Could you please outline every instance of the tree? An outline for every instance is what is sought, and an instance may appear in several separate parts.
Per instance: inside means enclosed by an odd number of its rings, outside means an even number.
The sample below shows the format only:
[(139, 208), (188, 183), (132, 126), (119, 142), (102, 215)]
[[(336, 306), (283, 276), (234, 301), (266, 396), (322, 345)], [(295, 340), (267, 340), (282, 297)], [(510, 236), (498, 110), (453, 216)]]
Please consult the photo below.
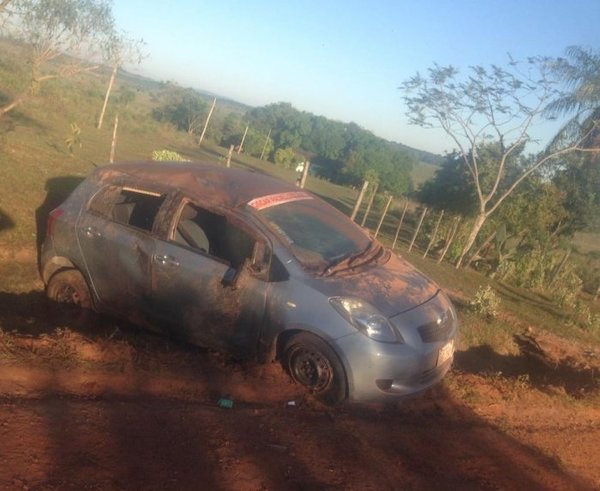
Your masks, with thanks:
[(104, 117), (115, 79), (119, 68), (125, 63), (129, 63), (140, 64), (144, 57), (144, 48), (145, 44), (143, 40), (130, 38), (125, 32), (112, 32), (109, 37), (107, 42), (104, 47), (104, 58), (110, 65), (112, 69), (103, 104), (97, 125), (98, 130), (102, 127)]
[[(439, 127), (452, 139), (467, 171), (477, 198), (477, 209), (472, 226), (457, 263), (457, 267), (461, 266), (467, 254), (471, 249), (484, 223), (515, 190), (530, 176), (542, 168), (556, 162), (558, 158), (572, 152), (595, 150), (583, 147), (589, 133), (564, 140), (523, 163), (515, 173), (507, 173), (507, 162), (531, 140), (530, 132), (533, 124), (541, 118), (544, 109), (558, 94), (552, 69), (554, 60), (539, 58), (529, 58), (525, 63), (517, 63), (511, 59), (507, 68), (494, 65), (488, 68), (480, 66), (471, 67), (469, 75), (465, 78), (459, 77), (459, 72), (455, 67), (434, 65), (425, 78), (418, 74), (403, 83), (401, 87), (405, 93), (404, 98), (410, 123), (428, 128)], [(479, 149), (491, 142), (498, 146), (495, 154), (480, 156)], [(485, 160), (489, 173), (482, 173), (482, 165)]]
[[(566, 85), (569, 91), (554, 101), (545, 109), (548, 117), (569, 116), (570, 118), (554, 139), (554, 143), (558, 144), (566, 139), (589, 134), (589, 138), (582, 144), (587, 147), (599, 146), (600, 130), (597, 123), (600, 119), (600, 52), (575, 46), (566, 49), (567, 59), (560, 58), (555, 65), (554, 70), (559, 79)], [(569, 224), (570, 231), (586, 229), (600, 229), (600, 168), (597, 155), (586, 154), (582, 156), (570, 156), (571, 165), (563, 165), (553, 178), (553, 182), (567, 193), (566, 205), (572, 219)]]
[(110, 6), (105, 0), (12, 0), (11, 5), (12, 21), (9, 27), (9, 32), (24, 44), (27, 52), (30, 73), (26, 86), (16, 95), (0, 108), (0, 117), (15, 108), (36, 92), (43, 83), (52, 79), (67, 78), (83, 72), (97, 69), (98, 65), (83, 61), (100, 55), (92, 50), (105, 44), (108, 37), (114, 30), (114, 23)]
[[(568, 59), (561, 58), (553, 65), (554, 72), (565, 85), (569, 91), (550, 103), (546, 109), (546, 113), (549, 117), (572, 116), (555, 137), (554, 142), (559, 144), (563, 139), (569, 139), (589, 133), (591, 127), (595, 125), (600, 119), (600, 52), (596, 53), (590, 50), (575, 46), (567, 48), (566, 52)], [(595, 132), (592, 132), (590, 141), (585, 143), (592, 145), (593, 137), (598, 137), (598, 127)]]
[(167, 102), (153, 112), (153, 116), (160, 121), (166, 121), (172, 124), (182, 131), (186, 131), (189, 135), (197, 133), (202, 128), (202, 124), (207, 113), (208, 106), (204, 98), (193, 89), (183, 89), (176, 87), (168, 87)]

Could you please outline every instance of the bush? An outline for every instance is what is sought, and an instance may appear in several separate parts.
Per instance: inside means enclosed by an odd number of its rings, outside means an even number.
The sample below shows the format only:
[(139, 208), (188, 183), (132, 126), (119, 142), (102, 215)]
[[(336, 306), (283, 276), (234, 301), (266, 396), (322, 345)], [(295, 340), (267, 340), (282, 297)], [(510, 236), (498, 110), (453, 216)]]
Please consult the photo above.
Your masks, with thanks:
[(497, 317), (500, 304), (500, 300), (490, 285), (484, 286), (486, 287), (481, 286), (476, 293), (474, 299), (469, 303), (473, 311), (489, 320), (493, 319)]
[(176, 161), (189, 162), (190, 160), (184, 157), (178, 153), (174, 151), (168, 150), (156, 150), (152, 152), (152, 160), (157, 161)]

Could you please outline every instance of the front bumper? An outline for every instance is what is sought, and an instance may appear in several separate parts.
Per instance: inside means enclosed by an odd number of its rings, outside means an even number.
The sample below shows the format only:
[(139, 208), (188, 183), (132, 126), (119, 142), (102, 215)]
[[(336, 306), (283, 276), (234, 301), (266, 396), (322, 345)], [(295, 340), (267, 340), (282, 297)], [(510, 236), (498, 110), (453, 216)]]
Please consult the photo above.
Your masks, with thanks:
[(385, 401), (416, 394), (425, 390), (439, 382), (451, 367), (455, 340), (458, 331), (456, 315), (450, 303), (443, 293), (439, 293), (434, 298), (422, 305), (390, 319), (405, 341), (401, 344), (382, 343), (373, 340), (358, 332), (336, 339), (334, 345), (345, 365), (349, 388), (349, 399), (355, 401)]

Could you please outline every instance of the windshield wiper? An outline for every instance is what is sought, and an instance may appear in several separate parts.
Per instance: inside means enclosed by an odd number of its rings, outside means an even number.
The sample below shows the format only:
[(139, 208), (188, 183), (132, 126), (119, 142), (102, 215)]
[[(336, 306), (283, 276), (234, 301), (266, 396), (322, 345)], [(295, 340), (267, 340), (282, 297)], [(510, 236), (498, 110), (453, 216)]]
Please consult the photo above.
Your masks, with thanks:
[(329, 276), (333, 274), (337, 271), (351, 267), (355, 260), (359, 258), (368, 252), (371, 248), (373, 244), (373, 241), (370, 241), (366, 248), (360, 251), (353, 253), (349, 253), (342, 256), (330, 262), (324, 269), (322, 275)]

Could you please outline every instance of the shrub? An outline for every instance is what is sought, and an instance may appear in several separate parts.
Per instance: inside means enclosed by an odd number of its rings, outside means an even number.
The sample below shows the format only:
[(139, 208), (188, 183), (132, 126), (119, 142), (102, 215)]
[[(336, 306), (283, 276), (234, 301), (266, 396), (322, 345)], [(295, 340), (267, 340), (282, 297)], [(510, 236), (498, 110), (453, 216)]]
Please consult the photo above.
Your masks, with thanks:
[(190, 160), (184, 157), (178, 153), (174, 151), (168, 150), (156, 150), (152, 152), (152, 160), (157, 161), (176, 161), (189, 162)]
[(490, 285), (484, 286), (486, 287), (481, 286), (476, 293), (474, 299), (469, 303), (473, 311), (489, 320), (493, 319), (497, 317), (500, 304), (500, 300)]

